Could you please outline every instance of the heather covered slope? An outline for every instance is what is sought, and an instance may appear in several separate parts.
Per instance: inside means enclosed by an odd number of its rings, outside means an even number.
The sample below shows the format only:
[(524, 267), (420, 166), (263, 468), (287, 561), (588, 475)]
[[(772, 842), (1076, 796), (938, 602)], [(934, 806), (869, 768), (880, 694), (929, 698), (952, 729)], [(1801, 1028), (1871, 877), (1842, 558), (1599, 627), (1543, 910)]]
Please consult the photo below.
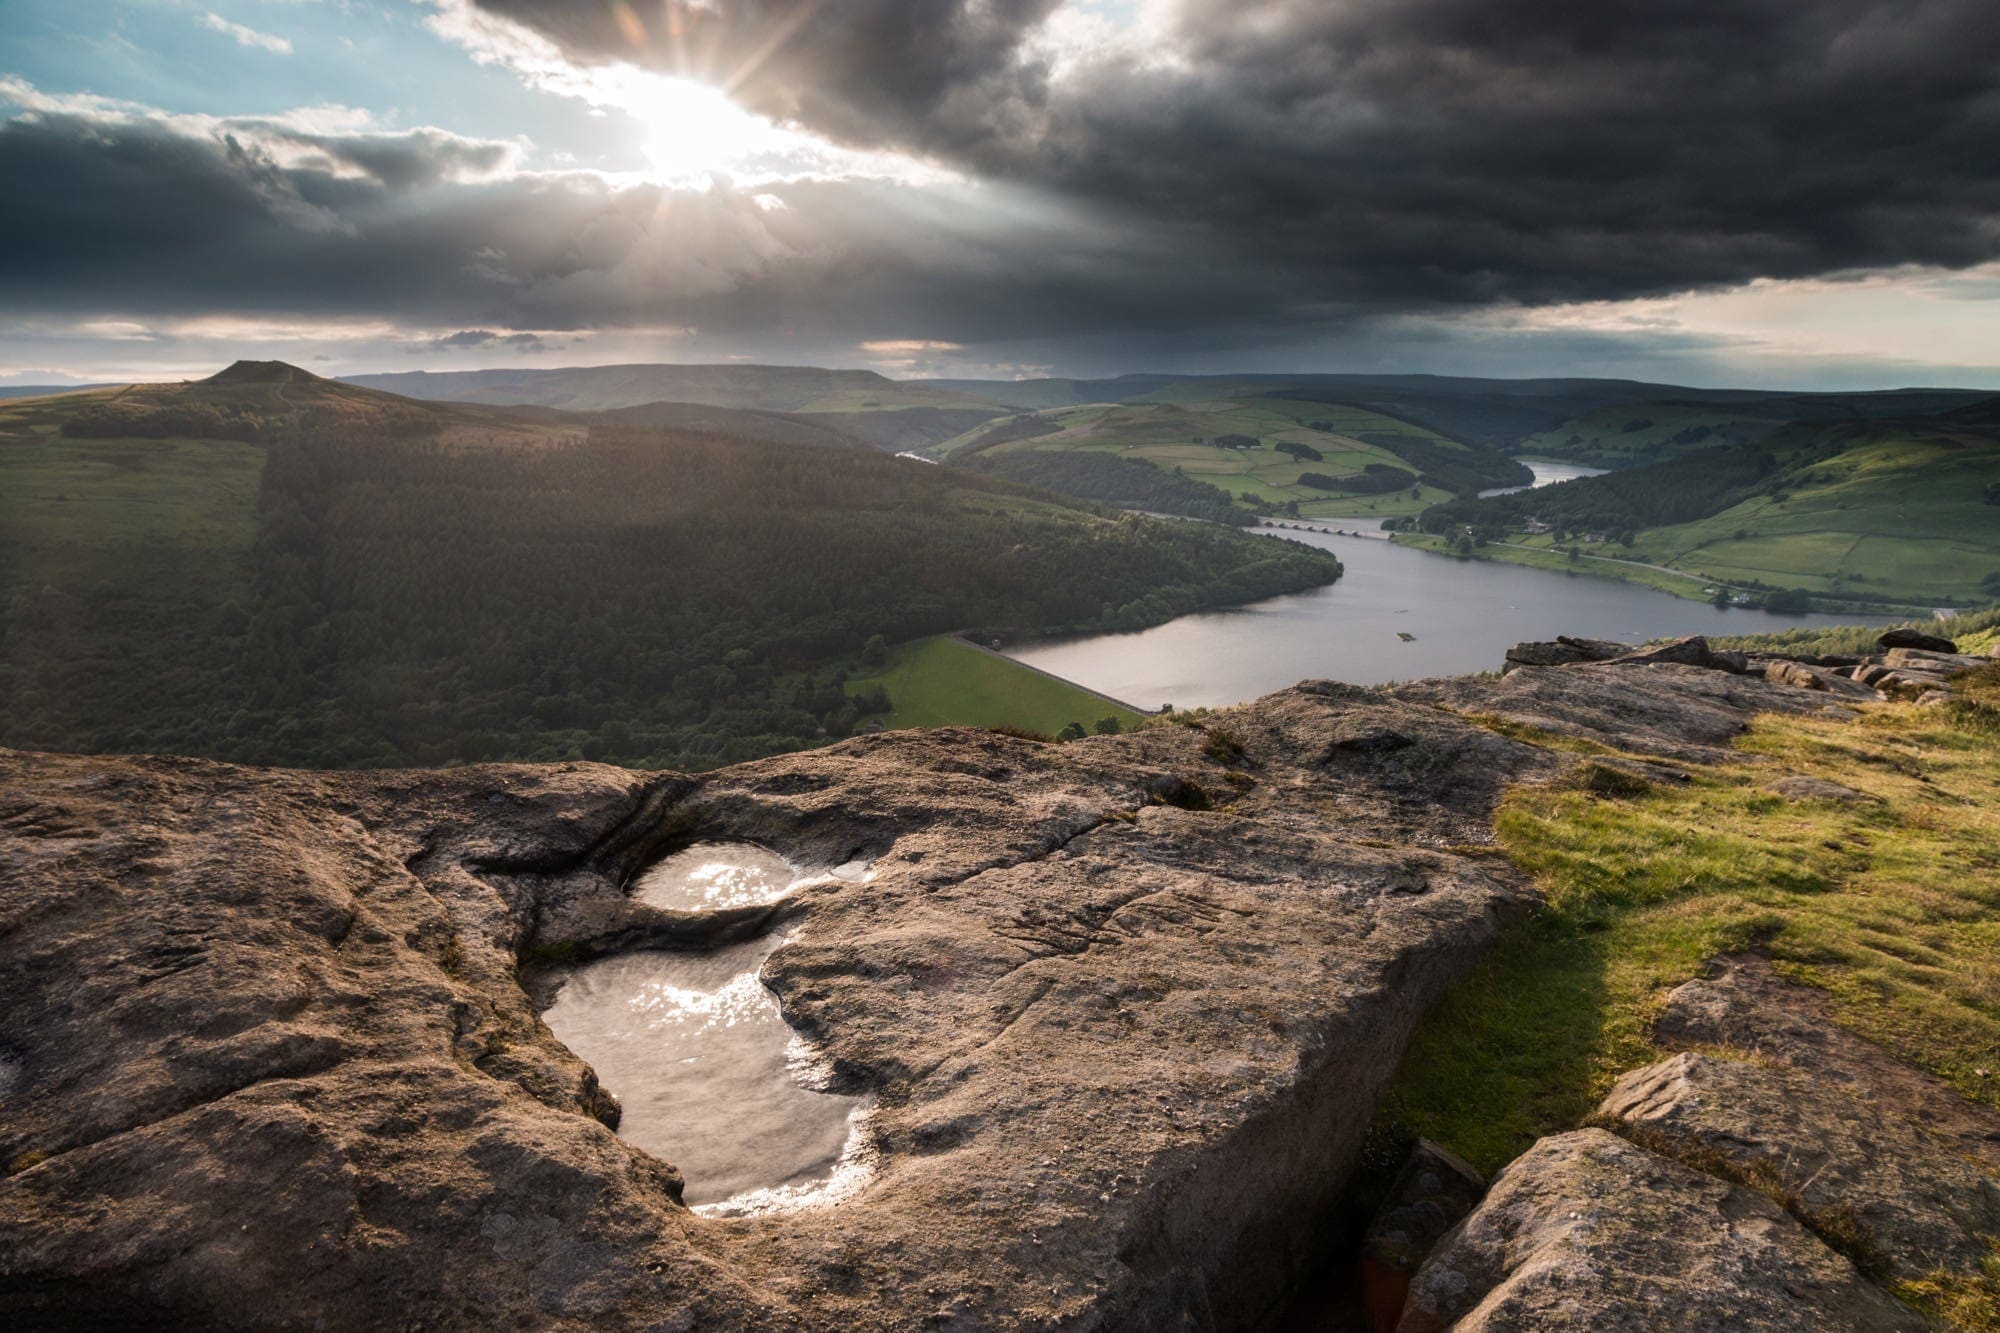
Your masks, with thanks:
[(389, 373), (348, 377), (349, 383), (420, 399), (504, 405), (536, 405), (582, 411), (616, 409), (660, 401), (698, 403), (720, 407), (789, 412), (869, 412), (910, 408), (1002, 410), (980, 394), (894, 381), (870, 371), (784, 366), (636, 364), (545, 369)]

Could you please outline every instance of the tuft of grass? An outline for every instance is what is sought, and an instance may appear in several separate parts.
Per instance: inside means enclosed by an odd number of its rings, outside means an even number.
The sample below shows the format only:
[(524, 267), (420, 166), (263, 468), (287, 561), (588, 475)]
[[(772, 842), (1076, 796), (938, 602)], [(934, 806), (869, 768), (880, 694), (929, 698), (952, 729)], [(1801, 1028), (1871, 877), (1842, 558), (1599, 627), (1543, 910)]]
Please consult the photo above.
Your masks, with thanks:
[(1055, 744), (1054, 737), (1045, 733), (1014, 726), (1000, 725), (986, 728), (995, 734), (1041, 744)]
[(1893, 1284), (1894, 1293), (1913, 1306), (1932, 1315), (1950, 1327), (1972, 1330), (2000, 1330), (2000, 1245), (1996, 1245), (1984, 1264), (1982, 1277), (1969, 1280), (1962, 1275), (1939, 1270), (1918, 1281)]
[[(1719, 954), (1760, 945), (1786, 976), (1829, 992), (1837, 1021), (1942, 1077), (1971, 1099), (2000, 1107), (2000, 1080), (1979, 1077), (2000, 1047), (2000, 719), (2000, 666), (1964, 679), (1959, 697), (1942, 708), (1878, 705), (1856, 722), (1776, 715), (1759, 719), (1741, 742), (1742, 760), (1693, 770), (1687, 785), (1603, 794), (1589, 781), (1515, 789), (1495, 815), (1501, 847), (1540, 887), (1545, 900), (1422, 1025), (1377, 1127), (1378, 1137), (1430, 1136), (1490, 1172), (1540, 1138), (1579, 1124), (1622, 1072), (1660, 1058), (1647, 1033), (1667, 994)], [(1823, 778), (1879, 798), (1859, 803), (1788, 802), (1766, 790), (1778, 771)]]
[(1202, 752), (1207, 758), (1220, 765), (1227, 767), (1235, 765), (1243, 761), (1247, 753), (1246, 748), (1240, 739), (1228, 731), (1211, 727), (1204, 727), (1205, 741)]
[(1592, 761), (1578, 766), (1569, 777), (1570, 785), (1599, 796), (1616, 799), (1639, 797), (1651, 792), (1656, 784), (1625, 769), (1609, 764)]
[(577, 941), (545, 941), (532, 944), (521, 951), (520, 960), (523, 965), (535, 967), (574, 966), (584, 961), (586, 956), (582, 947)]

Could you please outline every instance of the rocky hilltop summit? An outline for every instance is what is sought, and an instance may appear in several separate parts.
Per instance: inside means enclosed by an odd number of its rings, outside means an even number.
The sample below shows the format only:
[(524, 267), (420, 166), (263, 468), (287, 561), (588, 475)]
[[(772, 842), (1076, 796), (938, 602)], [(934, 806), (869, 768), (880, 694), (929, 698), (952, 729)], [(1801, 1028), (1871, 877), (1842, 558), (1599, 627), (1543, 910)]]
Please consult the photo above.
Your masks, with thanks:
[[(1342, 1213), (1372, 1123), (1420, 1019), (1538, 899), (1497, 846), (1492, 815), (1510, 786), (1681, 782), (1765, 713), (1844, 718), (1883, 696), (1864, 665), (1753, 660), (1689, 644), (1633, 655), (1578, 640), (1521, 650), (1510, 674), (1366, 690), (1316, 681), (1193, 722), (1058, 745), (983, 731), (894, 732), (694, 776), (575, 764), (357, 773), (264, 771), (189, 759), (0, 755), (0, 1309), (11, 1326), (777, 1329), (1204, 1329), (1269, 1327), (1330, 1272), (1367, 1222)], [(1378, 1328), (1922, 1328), (1926, 1320), (1888, 1292), (1895, 1277), (1978, 1263), (2000, 1224), (1991, 1114), (1834, 1028), (1750, 956), (1676, 994), (1660, 1040), (1691, 1051), (1621, 1081), (1590, 1126), (1543, 1141), (1487, 1186), (1438, 1158), (1413, 1164), (1377, 1231), (1368, 1304)], [(700, 1182), (615, 1133), (618, 1091), (556, 1039), (540, 1015), (579, 965), (647, 950), (699, 955), (759, 938), (777, 942), (761, 973), (830, 1089), (862, 1098), (852, 1184), (798, 1204), (717, 1217), (684, 1205)], [(787, 897), (702, 913), (650, 906), (633, 887), (666, 854), (709, 841), (754, 841), (810, 873)], [(1974, 659), (1904, 647), (1874, 680), (1944, 698)], [(1869, 1226), (1886, 1259), (1858, 1265), (1826, 1223), (1838, 1205)], [(1925, 1121), (1867, 1112), (1892, 1098)]]
[(245, 359), (238, 361), (200, 382), (217, 386), (261, 385), (275, 385), (318, 382), (323, 378), (283, 361), (258, 361)]

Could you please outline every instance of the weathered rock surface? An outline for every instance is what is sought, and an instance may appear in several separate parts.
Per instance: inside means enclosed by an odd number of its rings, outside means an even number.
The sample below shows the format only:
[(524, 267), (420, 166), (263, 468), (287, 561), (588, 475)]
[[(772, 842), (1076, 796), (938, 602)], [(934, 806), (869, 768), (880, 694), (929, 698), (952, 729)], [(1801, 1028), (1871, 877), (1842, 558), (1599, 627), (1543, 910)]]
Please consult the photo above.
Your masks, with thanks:
[[(189, 760), (0, 755), (0, 1312), (165, 1326), (914, 1327), (1231, 1327), (1255, 1324), (1281, 1301), (1317, 1217), (1339, 1193), (1414, 1023), (1529, 897), (1491, 845), (1491, 807), (1510, 782), (1552, 780), (1580, 759), (1509, 738), (1522, 725), (1660, 757), (1713, 756), (1756, 712), (1829, 707), (1825, 696), (1696, 666), (1593, 666), (1373, 690), (1311, 683), (1188, 727), (1051, 746), (970, 730), (887, 734), (690, 778), (578, 764), (348, 775), (263, 771)], [(718, 1221), (688, 1213), (676, 1169), (615, 1137), (607, 1093), (536, 1017), (569, 961), (634, 948), (701, 948), (784, 928), (762, 977), (845, 1091), (870, 1093), (871, 1181), (837, 1205)], [(624, 886), (657, 856), (696, 839), (756, 839), (806, 868), (872, 861), (869, 882), (824, 879), (776, 905), (695, 918), (630, 899)]]
[(1769, 790), (1790, 800), (1825, 800), (1846, 803), (1858, 803), (1876, 799), (1867, 794), (1832, 781), (1800, 775), (1792, 775), (1769, 783)]
[(1524, 641), (1513, 646), (1505, 653), (1503, 671), (1510, 671), (1518, 667), (1543, 667), (1564, 665), (1581, 661), (1600, 660), (1564, 647), (1557, 643), (1545, 641)]
[(1481, 1206), (1444, 1241), (1420, 1270), (1399, 1328), (1402, 1333), (1555, 1330), (1918, 1330), (1923, 1323), (1762, 1194), (1683, 1166), (1597, 1128), (1546, 1138), (1501, 1171)]
[(1837, 674), (1834, 669), (1808, 665), (1797, 660), (1767, 660), (1763, 665), (1765, 678), (1774, 682), (1810, 691), (1822, 691), (1843, 699), (1859, 702), (1879, 701), (1883, 696), (1877, 688)]
[(1799, 1071), (1820, 1084), (1847, 1092), (1914, 1123), (1947, 1140), (1955, 1154), (1985, 1164), (1989, 1173), (2000, 1177), (2000, 1114), (1962, 1097), (1945, 1082), (1896, 1058), (1891, 1052), (1835, 1024), (1830, 997), (1823, 991), (1786, 982), (1760, 954), (1744, 954), (1721, 960), (1715, 976), (1690, 981), (1673, 990), (1654, 1025), (1654, 1040), (1669, 1048), (1726, 1047)]
[[(1053, 747), (978, 732), (896, 733), (689, 779), (581, 765), (384, 774), (268, 773), (194, 761), (1, 756), (0, 1042), (17, 1074), (0, 1112), (0, 1279), (14, 1305), (80, 1300), (156, 1322), (870, 1326), (1253, 1322), (1283, 1294), (1310, 1216), (1338, 1192), (1412, 1025), (1526, 897), (1509, 868), (1476, 850), (1502, 788), (1570, 762), (1421, 700), (1311, 685), (1215, 719), (1208, 730), (1169, 729)], [(673, 1167), (630, 1148), (597, 1121), (608, 1105), (590, 1072), (550, 1037), (534, 1012), (552, 977), (534, 962), (639, 947), (693, 947), (781, 922), (794, 932), (763, 976), (848, 1089), (873, 1092), (874, 1182), (838, 1207), (710, 1223), (683, 1210)], [(822, 882), (780, 906), (699, 922), (628, 899), (622, 885), (660, 852), (695, 838), (755, 838), (809, 867), (872, 859), (872, 883)], [(1661, 743), (1720, 739), (1773, 698), (1691, 696), (1677, 715), (1647, 669), (1574, 686), (1606, 716), (1629, 715), (1644, 696)], [(1504, 714), (1511, 697), (1461, 702)]]
[(1598, 1116), (1638, 1143), (1771, 1193), (1794, 1215), (1827, 1234), (1839, 1235), (1882, 1276), (1916, 1282), (1937, 1271), (1975, 1279), (2000, 1238), (2000, 1188), (1983, 1170), (1956, 1154), (1947, 1140), (1903, 1119), (1876, 1099), (1830, 1090), (1821, 1081), (1784, 1067), (1687, 1052), (1625, 1075), (1598, 1108)]
[[(1602, 743), (1617, 749), (1689, 762), (1712, 762), (1727, 756), (1727, 743), (1740, 732), (1745, 713), (1777, 712), (1855, 714), (1826, 695), (1795, 688), (1774, 680), (1676, 664), (1617, 666), (1599, 663), (1542, 671), (1517, 671), (1500, 678), (1450, 678), (1392, 686), (1385, 692), (1395, 699), (1433, 704), (1472, 714), (1489, 713), (1556, 735)], [(1874, 691), (1865, 691), (1866, 699), (1880, 699)]]

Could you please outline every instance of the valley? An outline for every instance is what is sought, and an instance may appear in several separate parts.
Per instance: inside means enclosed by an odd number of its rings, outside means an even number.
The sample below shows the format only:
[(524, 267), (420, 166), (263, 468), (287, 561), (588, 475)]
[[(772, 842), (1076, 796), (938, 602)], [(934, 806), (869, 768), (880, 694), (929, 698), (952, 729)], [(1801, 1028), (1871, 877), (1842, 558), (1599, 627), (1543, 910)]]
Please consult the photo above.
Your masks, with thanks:
[[(1584, 418), (1644, 410), (1651, 385), (1261, 377), (904, 385), (865, 373), (770, 367), (624, 367), (397, 379), (424, 392), (508, 401), (412, 400), (267, 363), (184, 386), (117, 387), (0, 403), (1, 578), (17, 611), (6, 628), (4, 740), (75, 749), (172, 749), (270, 761), (348, 764), (580, 756), (699, 767), (832, 740), (861, 728), (970, 723), (1049, 733), (1139, 716), (1088, 691), (1142, 708), (1234, 703), (1315, 673), (1365, 683), (1471, 669), (1534, 627), (1627, 639), (1883, 621), (1993, 600), (2000, 538), (1984, 488), (2000, 479), (1992, 428), (1978, 402), (1930, 419), (1781, 426), (1747, 442), (1527, 492), (1523, 480), (1591, 469), (1519, 458), (1388, 414), (1389, 407), (1522, 450), (1547, 436), (1507, 433), (1585, 405)], [(1894, 404), (1935, 406), (1941, 395), (1817, 395), (1810, 404), (1856, 417)], [(606, 657), (587, 625), (631, 625), (621, 653)], [(1398, 526), (1395, 548), (1330, 533)], [(1001, 637), (1015, 662), (942, 636)], [(1231, 536), (1260, 522), (1327, 528)], [(1777, 592), (1807, 599), (1743, 617)], [(1740, 609), (1684, 608), (1651, 590)], [(1756, 412), (1788, 410), (1782, 397), (1750, 395)], [(1580, 574), (1643, 585), (1617, 592)], [(1490, 576), (1481, 559), (1523, 568)]]
[(1993, 0), (1562, 4), (1414, 0), (8, 0), (0, 17), (0, 1333), (2000, 1333), (2000, 29)]
[(323, 380), (278, 363), (243, 364), (207, 381), (0, 403), (0, 598), (0, 744), (57, 750), (178, 752), (272, 763), (342, 766), (593, 757), (697, 768), (838, 739), (857, 729), (882, 697), (849, 695), (870, 640), (896, 643), (969, 628), (989, 634), (1142, 627), (1191, 611), (1313, 587), (1340, 574), (1333, 556), (1221, 528), (1120, 514), (861, 447), (811, 447), (699, 430), (426, 403)]

